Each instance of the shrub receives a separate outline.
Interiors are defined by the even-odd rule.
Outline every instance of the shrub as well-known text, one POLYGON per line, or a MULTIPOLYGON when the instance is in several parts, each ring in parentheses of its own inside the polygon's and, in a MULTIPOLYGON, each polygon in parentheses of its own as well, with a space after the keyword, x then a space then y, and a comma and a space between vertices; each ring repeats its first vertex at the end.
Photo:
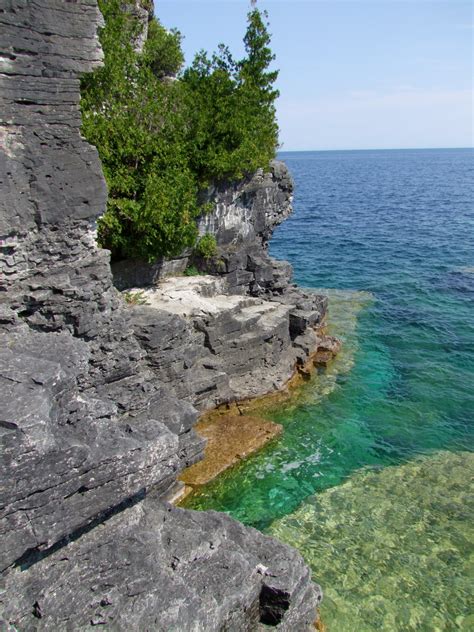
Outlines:
POLYGON ((195 265, 190 265, 192 266, 189 266, 184 270, 183 275, 188 277, 193 276, 197 276, 201 274, 195 265))
POLYGON ((197 197, 198 188, 195 176, 189 167, 184 136, 185 116, 180 86, 160 81, 164 75, 178 70, 182 62, 179 33, 168 33, 155 19, 150 23, 148 36, 142 56, 135 53, 131 43, 136 35, 137 23, 133 16, 122 11, 122 2, 118 0, 100 0, 99 4, 105 18, 105 26, 100 35, 105 57, 104 66, 83 79, 82 90, 83 132, 87 139, 98 147, 109 189, 108 208, 98 227, 99 244, 112 250, 114 258, 137 257, 153 261, 162 256, 172 256, 193 245, 197 235, 195 220, 200 213, 197 197))
MULTIPOLYGON (((278 73, 269 71, 273 56, 268 46, 270 39, 261 13, 255 8, 248 15, 248 28, 244 39, 246 52, 245 59, 236 62, 224 44, 210 59, 204 51, 197 55, 191 67, 177 81, 167 81, 167 77, 179 73, 183 60, 178 31, 168 31, 155 19, 151 20, 143 52, 139 55, 133 48, 140 26, 133 13, 124 9, 127 0, 98 0, 106 23, 100 34, 105 65, 82 79, 83 135, 98 148, 109 190, 108 207, 98 226, 99 244, 111 250, 113 258, 137 257, 151 261, 164 256, 174 256, 195 244, 197 236, 196 218, 209 210, 209 205, 199 205, 199 191, 210 183, 224 179, 234 180, 267 165, 276 151, 278 130, 275 118, 274 100, 279 93, 272 87, 278 73)), ((212 257, 217 248, 210 235, 204 237, 195 248, 206 258, 212 257)))
POLYGON ((136 292, 126 291, 122 293, 125 301, 128 305, 147 305, 148 302, 143 290, 141 290, 136 292))
POLYGON ((160 79, 177 74, 183 65, 184 59, 181 47, 181 34, 175 29, 168 31, 162 27, 155 18, 149 23, 148 32, 148 36, 145 45, 141 62, 150 68, 156 77, 160 79))
POLYGON ((217 255, 218 251, 216 239, 214 235, 210 234, 206 234, 200 238, 196 245, 195 249, 195 253, 199 256, 205 259, 209 259, 217 255))

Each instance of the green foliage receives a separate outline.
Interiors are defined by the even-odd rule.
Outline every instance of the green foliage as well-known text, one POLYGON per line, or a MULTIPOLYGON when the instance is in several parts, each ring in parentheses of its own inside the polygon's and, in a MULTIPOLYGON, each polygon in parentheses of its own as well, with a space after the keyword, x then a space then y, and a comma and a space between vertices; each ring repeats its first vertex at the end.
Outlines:
POLYGON ((205 259, 209 259, 217 255, 218 250, 215 236, 211 234, 206 234, 200 238, 196 245, 195 249, 195 253, 199 256, 205 259))
MULTIPOLYGON (((278 91, 272 87, 278 76, 278 71, 269 71, 269 66, 276 59, 269 46, 271 40, 264 21, 261 14, 258 9, 253 9, 248 15, 248 27, 244 38, 245 48, 247 55, 240 63, 239 67, 242 78, 247 83, 248 87, 254 90, 253 96, 262 104, 273 106, 274 101, 278 96, 278 91)), ((266 11, 262 16, 267 18, 266 11)))
MULTIPOLYGON (((173 256, 194 245, 197 237, 196 218, 209 210, 209 205, 198 204, 199 190, 213 181, 239 179, 261 167, 267 167, 276 150, 278 130, 275 119, 274 101, 278 94, 272 87, 278 72, 269 70, 273 56, 268 46, 270 39, 261 13, 255 8, 248 15, 248 27, 245 39, 246 57, 236 62, 224 44, 210 59, 204 51, 197 55, 191 67, 175 80, 168 78, 178 74, 183 62, 180 32, 165 30, 156 18, 150 21, 144 49, 140 55, 133 48, 141 28, 133 12, 124 10, 125 0, 98 0, 106 23, 100 34, 105 65, 82 79, 83 135, 98 148, 109 190, 108 209, 99 222, 99 243, 112 251, 113 258, 136 257, 152 261, 162 256, 173 256)), ((213 256, 213 243, 202 238, 197 247, 206 258, 213 256)))
POLYGON ((122 293, 125 301, 128 305, 144 305, 148 304, 144 291, 140 290, 141 291, 133 292, 127 291, 122 293))
POLYGON ((190 265, 192 266, 189 266, 184 270, 183 275, 188 277, 193 276, 197 276, 201 274, 195 265, 190 265))
POLYGON ((268 46, 271 40, 259 9, 253 9, 248 15, 248 28, 244 39, 247 56, 239 62, 234 60, 228 48, 222 44, 211 59, 203 50, 197 54, 191 67, 184 72, 183 81, 187 91, 190 129, 193 140, 190 157, 191 165, 203 184, 222 179, 237 180, 261 167, 265 168, 274 156, 278 142, 278 127, 276 121, 274 102, 279 92, 272 87, 279 73, 268 69, 275 58, 268 46))
POLYGON ((193 245, 197 234, 195 219, 200 213, 197 198, 198 187, 194 174, 190 171, 186 154, 186 142, 184 137, 185 115, 180 85, 161 81, 162 77, 178 70, 182 62, 179 33, 169 33, 155 20, 151 21, 143 55, 134 52, 132 43, 138 34, 138 24, 131 14, 122 11, 122 0, 100 0, 99 4, 105 19, 105 26, 100 35, 105 58, 103 67, 83 79, 82 90, 83 132, 87 139, 98 147, 109 189, 109 199, 107 211, 99 223, 99 244, 110 249, 116 258, 135 257, 153 260, 160 256, 172 256, 193 245))
POLYGON ((157 20, 152 20, 149 25, 148 32, 148 37, 143 52, 142 63, 149 66, 156 77, 161 79, 168 76, 176 75, 179 71, 184 61, 184 57, 181 48, 181 36, 179 32, 175 30, 168 32, 161 26, 157 20))
POLYGON ((213 212, 214 208, 215 208, 215 204, 211 202, 207 202, 207 203, 202 204, 201 208, 201 212, 203 215, 207 215, 213 212))

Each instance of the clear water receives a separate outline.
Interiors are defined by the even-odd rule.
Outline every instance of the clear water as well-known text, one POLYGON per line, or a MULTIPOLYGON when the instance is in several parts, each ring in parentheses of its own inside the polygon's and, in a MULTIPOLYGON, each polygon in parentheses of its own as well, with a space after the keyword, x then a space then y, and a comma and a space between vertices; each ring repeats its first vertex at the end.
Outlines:
POLYGON ((324 570, 325 594, 322 617, 329 630, 336 632, 359 632, 370 630, 433 632, 439 630, 474 630, 473 592, 474 580, 474 555, 472 519, 474 510, 474 495, 469 492, 468 479, 474 475, 474 454, 442 452, 428 458, 412 460, 405 465, 374 470, 359 470, 343 484, 311 497, 294 513, 273 524, 271 530, 273 535, 298 547, 317 576, 319 568, 324 570))
POLYGON ((472 581, 473 509, 467 502, 473 492, 474 394, 474 154, 473 150, 432 150, 282 153, 296 181, 295 213, 276 231, 271 246, 271 255, 292 261, 297 283, 308 288, 330 288, 330 330, 343 340, 343 351, 334 363, 301 389, 289 404, 265 413, 285 427, 284 435, 258 454, 229 471, 189 500, 188 507, 223 510, 245 523, 274 534, 298 547, 326 592, 321 613, 329 632, 388 630, 474 630, 474 618, 466 582, 472 581))

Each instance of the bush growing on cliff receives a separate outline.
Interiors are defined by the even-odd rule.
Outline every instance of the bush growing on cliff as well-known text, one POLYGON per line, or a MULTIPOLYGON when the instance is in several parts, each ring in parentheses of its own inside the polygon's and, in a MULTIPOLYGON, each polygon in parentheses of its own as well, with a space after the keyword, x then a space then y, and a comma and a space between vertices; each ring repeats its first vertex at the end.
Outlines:
POLYGON ((195 219, 199 214, 196 178, 189 168, 184 136, 185 116, 180 84, 161 82, 163 75, 178 71, 182 60, 179 34, 167 32, 156 20, 151 22, 143 54, 139 55, 132 47, 138 33, 138 25, 132 14, 122 11, 123 0, 100 0, 99 4, 105 19, 105 26, 100 36, 104 54, 104 66, 83 79, 82 90, 83 132, 87 139, 98 148, 109 190, 108 209, 99 223, 99 244, 110 249, 116 258, 135 257, 153 260, 159 256, 176 255, 185 247, 193 245, 197 235, 195 219))
POLYGON ((144 65, 148 66, 156 77, 160 79, 167 77, 176 75, 181 68, 184 62, 184 57, 181 48, 181 37, 178 31, 168 31, 162 27, 156 19, 152 19, 148 26, 148 36, 144 47, 143 56, 141 61, 144 65))
POLYGON ((109 190, 108 210, 99 222, 99 244, 110 249, 115 258, 133 257, 154 260, 162 256, 174 256, 195 243, 197 237, 196 218, 207 210, 198 203, 198 191, 212 182, 224 179, 234 180, 267 165, 276 151, 278 130, 275 119, 274 101, 278 94, 272 87, 278 73, 268 71, 274 58, 268 46, 270 39, 261 13, 255 8, 248 15, 248 27, 245 39, 246 57, 236 62, 224 45, 210 59, 204 51, 197 55, 191 67, 176 81, 167 78, 178 73, 183 61, 179 32, 165 30, 155 18, 148 23, 148 37, 141 53, 133 49, 142 28, 133 11, 128 9, 126 0, 98 0, 106 23, 100 35, 104 56, 103 67, 84 77, 82 83, 83 134, 98 148, 109 190))
POLYGON ((216 239, 214 235, 210 234, 206 234, 200 238, 196 245, 195 250, 196 254, 201 257, 207 260, 217 255, 218 251, 216 239))
POLYGON ((270 38, 262 15, 258 9, 253 9, 248 15, 248 27, 244 38, 246 57, 239 61, 234 60, 228 48, 222 44, 211 58, 203 51, 197 54, 191 67, 184 72, 183 80, 189 101, 189 116, 190 134, 192 139, 190 157, 191 165, 202 183, 225 179, 234 180, 239 179, 261 167, 265 168, 274 156, 278 142, 278 127, 276 121, 274 101, 279 96, 273 85, 278 75, 278 71, 268 71, 274 57, 269 47, 270 38))

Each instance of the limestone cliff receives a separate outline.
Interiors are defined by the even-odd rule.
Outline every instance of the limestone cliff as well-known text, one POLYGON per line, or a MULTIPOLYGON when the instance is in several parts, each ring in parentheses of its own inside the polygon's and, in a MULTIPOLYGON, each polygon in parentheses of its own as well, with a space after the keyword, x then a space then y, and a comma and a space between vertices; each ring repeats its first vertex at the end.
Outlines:
MULTIPOLYGON (((2 149, 0 153, 1 209, 1 248, 0 377, 3 399, 0 421, 0 547, 1 561, 0 628, 8 630, 81 630, 101 624, 112 630, 158 630, 169 631, 256 630, 270 625, 282 630, 307 630, 312 623, 320 594, 300 556, 292 549, 220 515, 176 510, 160 500, 182 468, 202 456, 203 441, 192 430, 198 412, 178 389, 164 389, 165 374, 157 368, 153 354, 161 352, 167 325, 126 308, 112 282, 108 254, 95 245, 95 220, 104 210, 106 191, 97 154, 80 136, 79 76, 101 62, 96 32, 102 20, 94 0, 7 0, 1 8, 0 92, 2 149), (155 326, 155 338, 146 332, 155 326)), ((255 276, 249 295, 269 290, 285 303, 284 293, 264 286, 255 276)), ((298 313, 302 306, 288 309, 288 331, 294 341, 298 313)), ((230 263, 225 273, 242 282, 242 272, 251 272, 247 257, 245 270, 230 263)), ((266 228, 255 233, 265 240, 266 228)))
POLYGON ((274 160, 268 173, 260 172, 242 182, 210 188, 205 199, 212 204, 214 210, 200 219, 199 227, 202 234, 211 233, 217 238, 218 254, 208 261, 200 260, 189 251, 180 258, 151 265, 136 261, 125 261, 114 265, 115 281, 122 288, 132 285, 146 287, 141 293, 149 305, 131 308, 131 318, 136 337, 146 353, 145 360, 158 378, 174 395, 191 403, 201 411, 225 403, 262 395, 282 388, 298 367, 302 367, 323 342, 317 330, 325 315, 327 301, 325 297, 303 291, 291 283, 292 268, 288 263, 272 259, 268 254, 268 242, 276 226, 289 216, 292 209, 293 182, 285 164, 274 160), (168 278, 167 275, 185 270, 191 262, 212 274, 207 276, 168 278))

